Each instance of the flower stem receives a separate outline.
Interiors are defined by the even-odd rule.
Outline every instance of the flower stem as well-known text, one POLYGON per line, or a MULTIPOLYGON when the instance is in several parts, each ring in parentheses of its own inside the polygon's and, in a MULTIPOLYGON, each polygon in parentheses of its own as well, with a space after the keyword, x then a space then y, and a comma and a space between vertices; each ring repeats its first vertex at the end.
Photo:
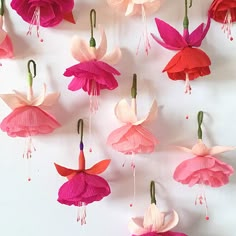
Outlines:
POLYGON ((199 110, 197 118, 198 122, 198 139, 202 139, 202 132, 201 125, 203 121, 203 113, 204 112, 200 111, 199 110))
POLYGON ((132 98, 136 98, 137 94, 137 75, 135 74, 133 74, 133 81, 131 89, 131 96, 132 98))
POLYGON ((151 204, 154 204, 152 203, 156 204, 155 191, 155 182, 153 181, 151 181, 150 186, 150 192, 151 200, 151 204))
POLYGON ((28 71, 28 83, 30 87, 32 87, 33 81, 33 79, 36 75, 36 65, 35 61, 31 60, 29 60, 27 65, 28 71), (30 67, 31 62, 33 65, 33 67, 34 73, 32 74, 30 67))
POLYGON ((0 15, 3 16, 4 14, 4 0, 1 0, 1 4, 0 15))
MULTIPOLYGON (((188 13, 188 5, 187 7, 188 3, 188 0, 185 0, 185 14, 183 22, 183 25, 184 29, 188 29, 189 24, 188 13)), ((192 0, 190 2, 190 7, 192 4, 192 0)))

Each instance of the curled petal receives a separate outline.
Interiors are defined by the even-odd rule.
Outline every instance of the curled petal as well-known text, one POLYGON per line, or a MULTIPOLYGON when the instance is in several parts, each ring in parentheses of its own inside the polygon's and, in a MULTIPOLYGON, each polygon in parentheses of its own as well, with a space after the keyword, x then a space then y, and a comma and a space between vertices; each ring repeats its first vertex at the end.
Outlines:
POLYGON ((120 48, 116 48, 113 52, 107 54, 102 58, 102 62, 103 61, 109 64, 113 65, 117 64, 120 60, 122 56, 122 54, 120 48))
POLYGON ((134 235, 141 235, 145 234, 149 232, 149 230, 144 228, 143 225, 143 218, 139 217, 135 217, 137 218, 133 218, 129 221, 128 226, 129 231, 134 235))
POLYGON ((100 44, 96 50, 96 59, 99 60, 106 54, 107 48, 107 40, 106 35, 104 29, 100 26, 99 26, 101 37, 100 44))
POLYGON ((170 218, 169 219, 164 221, 164 223, 161 228, 160 231, 161 232, 166 232, 173 228, 178 224, 179 220, 179 218, 177 212, 173 210, 170 214, 164 214, 166 215, 164 216, 165 218, 166 219, 168 215, 170 215, 170 218))

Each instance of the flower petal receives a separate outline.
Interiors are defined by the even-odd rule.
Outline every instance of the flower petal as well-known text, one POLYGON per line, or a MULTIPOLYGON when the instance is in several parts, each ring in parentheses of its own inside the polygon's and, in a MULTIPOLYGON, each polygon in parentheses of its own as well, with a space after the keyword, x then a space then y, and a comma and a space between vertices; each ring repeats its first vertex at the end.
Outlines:
POLYGON ((122 54, 120 48, 115 48, 117 49, 113 50, 113 52, 106 54, 101 60, 107 63, 112 65, 117 64, 120 60, 122 56, 122 54))
POLYGON ((156 41, 158 43, 162 46, 168 49, 174 50, 178 50, 188 46, 187 42, 186 42, 181 34, 174 28, 170 25, 163 21, 157 18, 155 18, 156 25, 158 29, 160 36, 164 42, 163 42, 155 36, 156 35, 151 34, 152 36, 156 41))
POLYGON ((5 103, 13 110, 18 107, 27 105, 27 100, 23 100, 18 96, 15 94, 0 94, 0 96, 5 103))
MULTIPOLYGON (((177 212, 173 210, 171 214, 170 219, 166 221, 166 220, 165 220, 163 225, 162 226, 159 230, 158 232, 166 232, 173 228, 178 224, 179 220, 179 218, 177 212)), ((167 213, 165 216, 165 219, 166 219, 167 213)))
POLYGON ((137 118, 135 113, 132 109, 128 103, 125 99, 123 99, 116 105, 115 110, 115 114, 118 120, 124 123, 133 123, 137 121, 137 118))
POLYGON ((209 153, 211 155, 213 155, 229 151, 235 150, 236 148, 236 147, 222 146, 213 146, 215 147, 211 147, 209 153))
POLYGON ((57 171, 61 176, 66 177, 74 173, 77 173, 77 170, 67 168, 62 166, 55 163, 54 164, 55 166, 57 171))
POLYGON ((107 40, 106 35, 104 30, 100 25, 99 28, 101 36, 100 44, 97 48, 95 53, 97 61, 98 60, 99 60, 106 54, 107 48, 107 40))
POLYGON ((90 168, 84 171, 85 173, 92 174, 97 175, 95 174, 100 174, 106 170, 109 165, 111 161, 111 159, 105 159, 107 160, 103 160, 97 163, 90 168))
POLYGON ((137 218, 133 218, 129 221, 128 226, 128 228, 131 234, 132 233, 134 235, 142 235, 149 232, 148 230, 143 227, 143 218, 139 217, 135 217, 137 218))

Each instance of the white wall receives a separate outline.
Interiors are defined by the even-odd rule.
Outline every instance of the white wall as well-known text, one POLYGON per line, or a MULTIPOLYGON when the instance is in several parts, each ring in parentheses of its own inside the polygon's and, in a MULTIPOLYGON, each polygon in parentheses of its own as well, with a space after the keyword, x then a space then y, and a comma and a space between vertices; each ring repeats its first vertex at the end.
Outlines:
MULTIPOLYGON (((12 60, 0 60, 3 65, 0 69, 0 93, 10 93, 13 88, 24 92, 26 88, 26 64, 29 59, 34 59, 37 64, 37 76, 34 82, 34 89, 38 92, 43 82, 47 83, 49 92, 60 91, 61 95, 58 103, 49 111, 58 118, 62 126, 50 135, 40 136, 33 138, 37 151, 33 153, 31 164, 32 182, 27 182, 27 161, 22 158, 25 139, 8 137, 5 133, 0 132, 0 177, 0 236, 10 236, 21 235, 28 236, 55 235, 59 236, 72 235, 112 235, 116 236, 130 235, 126 225, 131 216, 142 216, 149 203, 149 182, 153 179, 156 183, 158 206, 163 210, 176 209, 180 217, 180 223, 175 229, 192 236, 233 236, 235 231, 235 220, 236 176, 231 176, 229 185, 216 189, 206 188, 209 209, 210 221, 204 220, 204 208, 193 204, 199 187, 190 188, 174 181, 172 175, 175 168, 180 162, 188 158, 186 154, 172 150, 171 145, 186 145, 190 147, 196 142, 197 134, 196 114, 200 109, 208 113, 204 118, 204 141, 210 146, 217 145, 236 145, 235 134, 236 110, 235 106, 236 92, 235 41, 229 41, 221 30, 221 25, 213 22, 207 36, 202 45, 202 49, 209 55, 212 61, 211 74, 192 83, 192 95, 184 95, 184 83, 180 81, 174 82, 168 79, 161 71, 175 52, 163 49, 150 38, 152 49, 147 57, 144 52, 142 42, 139 54, 135 54, 142 26, 140 17, 126 18, 113 12, 107 5, 105 0, 77 0, 74 12, 77 22, 76 26, 65 22, 54 28, 42 28, 40 32, 45 41, 41 43, 33 36, 25 36, 29 26, 10 8, 8 1, 6 5, 6 28, 10 35, 14 44, 16 58, 12 60), (93 140, 89 141, 88 124, 88 95, 82 91, 74 92, 66 90, 70 79, 63 77, 64 69, 76 62, 69 53, 71 37, 76 34, 89 41, 89 12, 91 8, 97 9, 97 22, 105 26, 110 50, 117 46, 121 46, 123 58, 116 68, 120 70, 119 87, 113 91, 102 91, 99 110, 93 117, 93 140), (125 168, 121 166, 126 157, 106 146, 106 139, 110 132, 120 126, 113 112, 115 104, 123 97, 129 98, 131 79, 134 72, 138 74, 138 113, 144 115, 155 96, 159 106, 158 120, 149 127, 160 140, 160 144, 154 153, 135 157, 136 168, 137 194, 135 205, 131 209, 129 205, 132 200, 132 175, 129 156, 125 168), (112 158, 111 166, 101 175, 108 180, 113 194, 87 207, 87 225, 82 227, 76 221, 77 208, 62 205, 57 202, 57 191, 66 180, 57 174, 53 162, 76 168, 79 149, 79 137, 76 130, 76 126, 78 118, 83 118, 85 122, 85 143, 88 167, 103 158, 112 158), (94 152, 87 153, 91 143, 94 152), (189 119, 184 119, 187 114, 189 119)), ((166 0, 157 14, 148 18, 148 30, 158 35, 153 18, 157 16, 182 31, 183 1, 166 0)), ((206 21, 206 12, 212 0, 203 1, 193 1, 193 7, 189 12, 191 30, 199 24, 206 21)), ((236 167, 235 151, 221 155, 220 159, 236 167)), ((11 111, 8 107, 0 100, 0 116, 1 120, 11 111)), ((236 39, 236 25, 232 29, 233 35, 236 39)))

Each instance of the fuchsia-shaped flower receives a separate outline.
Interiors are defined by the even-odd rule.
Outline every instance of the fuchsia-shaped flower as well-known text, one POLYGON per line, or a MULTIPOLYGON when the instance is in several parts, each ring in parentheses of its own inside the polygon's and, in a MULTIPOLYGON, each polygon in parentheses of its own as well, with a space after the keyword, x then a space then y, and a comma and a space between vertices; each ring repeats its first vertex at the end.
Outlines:
MULTIPOLYGON (((149 35, 147 27, 146 19, 147 15, 150 15, 159 10, 161 4, 161 0, 107 0, 108 4, 115 9, 125 13, 125 16, 140 15, 142 16, 143 24, 144 28, 143 30, 145 45, 145 50, 147 54, 151 47, 150 44, 148 35, 149 35)), ((137 52, 139 48, 139 46, 138 45, 137 52)), ((141 36, 140 38, 139 42, 140 40, 141 42, 141 36)))
POLYGON ((187 236, 186 234, 177 232, 169 231, 173 228, 178 224, 179 220, 179 218, 177 212, 173 210, 171 213, 163 212, 162 212, 158 209, 156 205, 155 192, 155 185, 154 181, 151 181, 151 192, 150 190, 151 196, 151 203, 146 212, 144 216, 145 217, 136 217, 131 219, 128 226, 129 230, 132 234, 132 236, 187 236))
POLYGON ((0 58, 3 59, 8 58, 12 58, 14 56, 13 53, 13 47, 12 42, 9 36, 5 30, 3 30, 3 26, 4 10, 4 2, 5 1, 1 0, 0 18, 0 58))
POLYGON ((45 27, 52 27, 57 25, 64 19, 71 21, 73 23, 75 23, 73 18, 72 11, 72 10, 74 6, 74 0, 65 0, 67 1, 59 0, 12 0, 11 2, 11 6, 22 18, 22 19, 30 24, 28 33, 26 34, 30 34, 32 33, 32 29, 35 24, 36 28, 38 38, 39 36, 39 28, 40 26, 45 27))
POLYGON ((236 1, 234 0, 213 0, 213 1, 209 9, 209 14, 212 19, 223 24, 222 27, 223 31, 227 34, 227 38, 228 38, 232 41, 233 39, 231 30, 233 22, 235 22, 236 20, 236 1))
POLYGON ((115 110, 115 114, 118 120, 126 124, 115 130, 109 135, 107 140, 107 144, 112 146, 112 148, 116 150, 125 154, 150 153, 154 151, 156 145, 157 145, 158 141, 154 135, 149 131, 143 127, 144 124, 153 120, 154 120, 157 114, 157 103, 155 99, 148 114, 145 118, 138 120, 137 116, 136 99, 137 92, 136 81, 136 75, 134 75, 133 81, 133 85, 131 89, 132 100, 131 101, 131 107, 125 99, 123 99, 116 105, 115 110))
POLYGON ((155 119, 157 114, 157 103, 155 99, 148 114, 145 118, 138 120, 137 115, 136 97, 137 95, 137 78, 135 73, 133 79, 133 84, 131 90, 131 94, 132 98, 131 103, 131 107, 124 98, 116 105, 115 110, 115 114, 118 120, 125 124, 119 128, 115 130, 108 136, 107 140, 107 144, 111 146, 115 150, 124 154, 128 155, 132 155, 131 167, 133 171, 134 183, 134 199, 135 197, 135 165, 133 159, 134 154, 149 153, 154 153, 155 147, 158 143, 158 141, 154 135, 143 126, 146 123, 151 121, 155 119))
POLYGON ((85 159, 83 151, 84 147, 82 139, 83 139, 83 121, 81 118, 78 122, 78 133, 81 125, 81 137, 80 146, 79 163, 79 167, 77 170, 71 169, 55 164, 56 169, 60 175, 68 178, 68 181, 61 186, 58 193, 58 201, 62 204, 71 206, 72 205, 82 207, 82 213, 78 212, 77 221, 81 221, 82 225, 86 223, 86 211, 85 206, 95 201, 99 201, 110 194, 110 188, 106 180, 99 176, 100 173, 104 172, 110 163, 110 159, 103 160, 99 162, 87 170, 85 167, 85 159))
POLYGON ((111 54, 106 54, 107 48, 107 42, 106 35, 103 29, 101 29, 101 41, 100 45, 96 49, 96 44, 95 40, 93 36, 93 26, 95 26, 96 13, 93 8, 90 13, 91 29, 91 33, 90 46, 83 40, 76 37, 73 38, 71 51, 73 56, 79 63, 68 68, 64 71, 64 76, 69 77, 74 76, 68 87, 68 89, 72 91, 76 91, 82 89, 90 95, 91 101, 90 109, 94 111, 98 109, 98 105, 97 98, 100 94, 100 90, 104 89, 112 90, 117 88, 118 84, 115 78, 115 75, 120 75, 119 71, 118 71, 107 63, 116 64, 120 60, 121 56, 121 52, 119 48, 116 48, 111 54), (92 17, 94 13, 94 25, 92 17))
POLYGON ((0 94, 0 96, 5 103, 12 109, 12 112, 6 117, 1 121, 0 128, 10 136, 13 137, 29 137, 26 153, 27 158, 31 158, 32 148, 32 142, 31 137, 42 134, 48 134, 52 132, 60 126, 60 125, 54 117, 41 108, 52 106, 58 99, 60 93, 53 93, 46 95, 46 85, 44 85, 42 93, 38 96, 34 98, 33 89, 33 77, 35 77, 35 72, 33 76, 30 70, 30 63, 33 63, 35 70, 36 68, 36 63, 31 59, 28 64, 29 87, 27 95, 25 95, 15 90, 14 89, 14 94, 0 94))
MULTIPOLYGON (((155 18, 156 25, 160 34, 162 40, 157 37, 153 34, 151 34, 155 41, 165 48, 172 50, 180 50, 169 62, 163 70, 163 72, 167 72, 170 79, 175 80, 182 80, 186 81, 185 92, 187 93, 191 93, 191 87, 188 80, 194 80, 200 76, 204 76, 210 74, 210 67, 211 62, 209 58, 206 53, 195 47, 200 47, 202 42, 206 35, 209 29, 210 25, 210 18, 208 15, 208 20, 205 28, 203 23, 196 28, 191 34, 188 29, 189 23, 187 12, 187 0, 185 0, 185 5, 184 30, 182 35, 175 29, 171 26, 165 22, 157 18, 155 18)), ((191 5, 193 1, 191 0, 191 5)))
MULTIPOLYGON (((229 182, 229 178, 234 172, 233 167, 217 159, 214 155, 235 149, 235 147, 219 146, 215 146, 210 148, 205 145, 202 140, 202 133, 201 126, 203 119, 203 113, 201 110, 198 114, 198 141, 191 149, 184 147, 178 147, 184 151, 192 154, 195 156, 192 158, 184 161, 179 165, 178 165, 174 173, 174 179, 180 183, 189 185, 191 187, 197 184, 201 185, 205 185, 213 187, 221 187, 229 182)), ((205 195, 206 194, 202 193, 196 198, 196 204, 198 200, 201 204, 206 203, 206 209, 207 211, 207 204, 205 195)), ((206 213, 206 219, 210 219, 209 218, 206 211, 206 213)))

